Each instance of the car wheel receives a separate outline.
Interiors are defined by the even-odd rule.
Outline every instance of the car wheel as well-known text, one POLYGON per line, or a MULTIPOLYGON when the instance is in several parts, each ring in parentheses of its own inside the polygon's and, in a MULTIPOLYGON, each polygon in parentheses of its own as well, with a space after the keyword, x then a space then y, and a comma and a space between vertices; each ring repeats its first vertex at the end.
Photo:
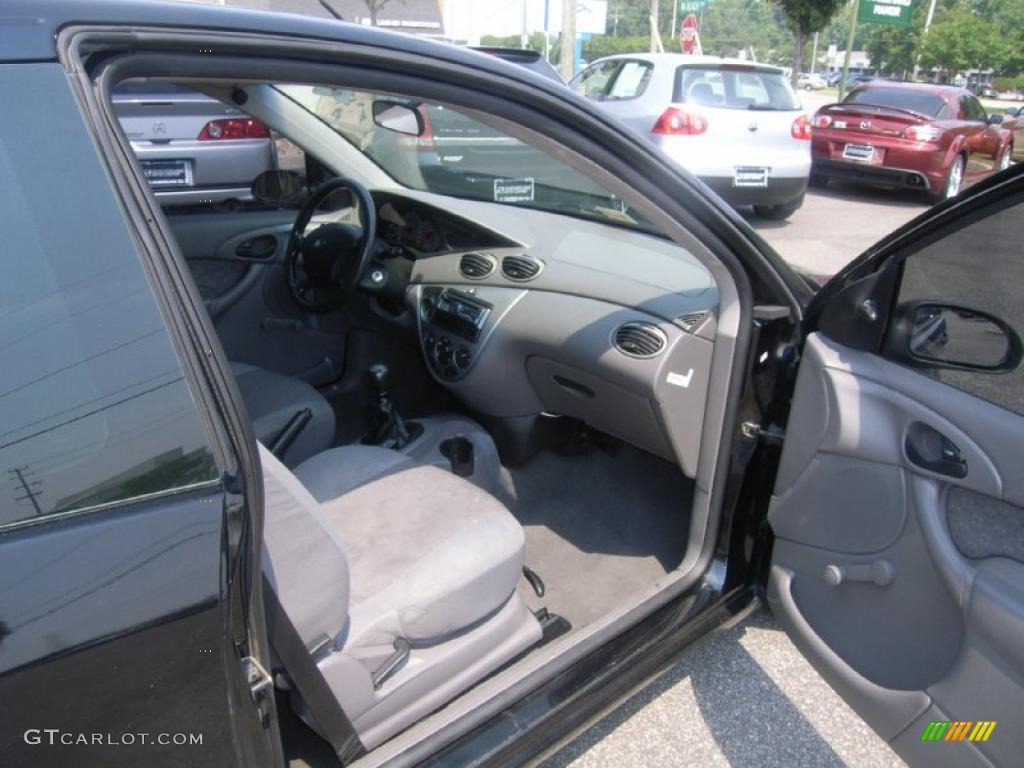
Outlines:
POLYGON ((929 195, 931 202, 936 203, 956 196, 962 185, 965 165, 963 157, 958 155, 952 163, 947 173, 945 181, 939 193, 929 195))
POLYGON ((760 217, 772 220, 783 220, 787 219, 801 207, 804 201, 804 195, 803 195, 788 203, 770 206, 764 205, 754 205, 754 211, 760 217))
POLYGON ((829 182, 829 177, 820 173, 812 172, 809 177, 809 185, 813 187, 825 187, 829 182))

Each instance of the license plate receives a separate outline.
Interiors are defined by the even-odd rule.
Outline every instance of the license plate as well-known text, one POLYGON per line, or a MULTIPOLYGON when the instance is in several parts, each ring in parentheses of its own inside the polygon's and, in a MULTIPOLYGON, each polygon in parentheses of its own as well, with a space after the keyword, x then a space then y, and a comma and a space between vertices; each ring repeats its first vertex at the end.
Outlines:
POLYGON ((768 168, 764 167, 738 167, 734 169, 733 187, 768 187, 768 168))
POLYGON ((846 144, 843 151, 843 159, 871 163, 876 162, 876 149, 869 145, 846 144))
POLYGON ((190 186, 192 182, 192 176, 191 161, 183 159, 162 159, 160 160, 145 160, 141 161, 142 168, 147 181, 154 187, 190 186))

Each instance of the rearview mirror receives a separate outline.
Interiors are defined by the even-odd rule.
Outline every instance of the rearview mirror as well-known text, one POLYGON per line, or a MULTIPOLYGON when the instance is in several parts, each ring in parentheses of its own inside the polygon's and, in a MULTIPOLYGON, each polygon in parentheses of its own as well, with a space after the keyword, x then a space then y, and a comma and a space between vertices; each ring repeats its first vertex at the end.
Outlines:
POLYGON ((919 367, 932 367, 989 372, 1002 372, 1014 370, 1020 364, 1024 347, 1018 334, 1004 321, 987 313, 965 307, 931 302, 909 302, 898 306, 886 342, 886 351, 888 356, 919 367))
POLYGON ((422 116, 418 110, 402 102, 386 100, 374 100, 373 105, 373 118, 376 125, 383 128, 403 135, 419 137, 424 133, 424 124, 422 116))
POLYGON ((261 173, 254 180, 251 187, 251 192, 254 199, 262 203, 278 207, 295 207, 301 205, 306 196, 305 180, 303 176, 295 171, 281 170, 269 170, 261 173))

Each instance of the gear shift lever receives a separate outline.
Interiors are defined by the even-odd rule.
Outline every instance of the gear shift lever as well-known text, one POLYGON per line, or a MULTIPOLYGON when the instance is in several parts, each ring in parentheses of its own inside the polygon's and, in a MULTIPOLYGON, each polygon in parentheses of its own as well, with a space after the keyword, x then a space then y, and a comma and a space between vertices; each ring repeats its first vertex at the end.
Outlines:
POLYGON ((397 411, 388 393, 389 368, 383 364, 373 364, 367 372, 377 397, 371 416, 371 425, 364 443, 399 450, 409 443, 414 437, 397 411))

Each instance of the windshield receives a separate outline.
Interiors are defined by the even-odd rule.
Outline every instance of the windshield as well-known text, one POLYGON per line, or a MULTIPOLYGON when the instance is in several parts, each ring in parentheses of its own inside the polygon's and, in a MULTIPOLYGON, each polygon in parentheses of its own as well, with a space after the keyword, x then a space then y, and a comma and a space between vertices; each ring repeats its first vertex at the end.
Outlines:
POLYGON ((702 67, 682 66, 677 71, 675 101, 725 109, 777 111, 793 111, 802 109, 792 88, 781 73, 773 71, 760 71, 753 68, 702 67))
POLYGON ((426 102, 409 102, 422 116, 425 130, 421 136, 405 136, 375 125, 373 118, 373 102, 378 99, 395 99, 391 96, 344 89, 301 85, 278 85, 277 89, 336 131, 398 183, 409 188, 465 198, 563 213, 651 231, 655 228, 627 209, 621 199, 547 152, 531 146, 454 108, 426 102))
POLYGON ((894 107, 932 116, 938 116, 945 105, 945 101, 937 95, 898 88, 872 87, 853 90, 842 103, 851 104, 859 104, 894 107))

